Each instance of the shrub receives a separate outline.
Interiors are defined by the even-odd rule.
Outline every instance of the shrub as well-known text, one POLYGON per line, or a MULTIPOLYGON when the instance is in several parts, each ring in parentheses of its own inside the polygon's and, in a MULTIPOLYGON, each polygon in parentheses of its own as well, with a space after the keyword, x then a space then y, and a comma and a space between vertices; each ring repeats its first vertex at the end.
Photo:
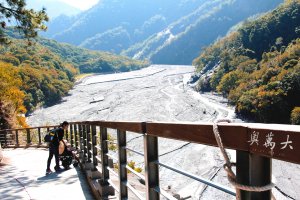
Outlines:
MULTIPOLYGON (((128 166, 137 172, 140 173, 142 172, 142 168, 138 167, 135 166, 136 163, 134 161, 130 161, 128 164, 128 166)), ((130 171, 127 172, 130 173, 130 171)))
POLYGON ((291 123, 293 124, 300 125, 300 107, 296 107, 292 110, 291 115, 291 123))

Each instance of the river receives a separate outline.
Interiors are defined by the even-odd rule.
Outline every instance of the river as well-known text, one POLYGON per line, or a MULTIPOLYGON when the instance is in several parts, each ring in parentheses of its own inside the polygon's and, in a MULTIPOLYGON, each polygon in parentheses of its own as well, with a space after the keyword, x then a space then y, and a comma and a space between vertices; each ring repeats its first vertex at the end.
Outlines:
MULTIPOLYGON (((38 109, 28 117, 28 123, 32 126, 48 125, 57 124, 63 121, 89 121, 93 120, 126 121, 152 121, 175 122, 211 122, 217 119, 224 118, 228 118, 240 123, 242 121, 235 118, 234 109, 226 104, 226 100, 221 97, 210 94, 199 94, 187 85, 189 78, 194 71, 194 66, 189 66, 151 65, 153 66, 136 71, 115 74, 97 75, 85 78, 76 84, 66 97, 58 104, 50 107, 38 109)), ((223 159, 218 149, 213 147, 166 139, 159 139, 159 152, 161 162, 166 162, 171 165, 189 172, 225 185, 229 186, 224 170, 222 169, 223 159)), ((206 186, 195 181, 172 172, 164 168, 160 168, 160 179, 161 187, 173 194, 179 194, 181 198, 198 199, 232 199, 232 196, 226 194, 213 188, 206 188, 206 186)), ((143 151, 143 145, 142 138, 138 137, 134 134, 128 134, 128 145, 132 148, 138 151, 143 151)), ((142 167, 142 158, 136 155, 129 154, 127 159, 135 161, 138 166, 142 167)), ((234 152, 230 150, 230 154, 234 162, 234 152)), ((115 133, 112 131, 113 138, 115 133)))
POLYGON ((191 66, 171 66, 155 65, 141 70, 130 72, 114 74, 92 76, 80 81, 69 93, 67 97, 63 98, 62 102, 54 106, 37 110, 28 119, 28 123, 32 125, 49 124, 58 123, 65 120, 71 121, 86 120, 124 120, 128 121, 132 120, 143 121, 186 121, 195 122, 212 121, 219 115, 224 117, 228 115, 229 108, 223 108, 218 105, 211 103, 207 98, 203 98, 186 85, 188 78, 195 69, 191 66))

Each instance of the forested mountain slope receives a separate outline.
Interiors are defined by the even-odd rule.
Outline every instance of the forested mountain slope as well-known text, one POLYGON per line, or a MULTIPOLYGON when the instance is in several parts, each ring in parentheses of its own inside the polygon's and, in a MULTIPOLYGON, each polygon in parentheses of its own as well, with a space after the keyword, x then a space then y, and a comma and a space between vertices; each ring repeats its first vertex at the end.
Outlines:
POLYGON ((255 20, 249 21, 245 23, 235 31, 206 48, 200 56, 194 60, 198 72, 202 77, 198 84, 199 90, 206 91, 213 90, 221 93, 229 99, 232 104, 236 105, 236 112, 247 118, 260 122, 275 123, 289 123, 300 124, 300 21, 300 0, 287 0, 285 3, 273 11, 255 20))
POLYGON ((207 0, 163 0, 165 1, 157 0, 101 0, 97 5, 73 18, 69 18, 70 22, 65 18, 58 18, 49 24, 49 33, 46 32, 46 36, 54 39, 58 41, 65 42, 96 50, 104 50, 116 53, 118 53, 123 49, 127 49, 130 45, 142 40, 157 32, 161 31, 169 24, 183 16, 187 15, 200 5, 207 0), (65 27, 59 26, 64 23, 65 27), (67 24, 63 21, 68 21, 67 24))
POLYGON ((1 104, 0 108, 1 128, 9 128, 18 124, 25 126, 25 122, 22 114, 29 112, 41 105, 51 105, 59 101, 62 96, 66 95, 73 85, 74 80, 74 76, 77 72, 75 67, 65 62, 57 55, 46 48, 38 44, 32 46, 28 46, 27 42, 23 40, 16 40, 12 39, 13 43, 8 46, 0 45, 0 78, 1 104))
POLYGON ((253 15, 256 15, 273 9, 284 0, 253 0, 249 1, 239 0, 166 0, 162 1, 156 0, 113 0, 115 1, 103 0, 89 10, 75 17, 65 17, 58 18, 49 24, 49 31, 45 33, 47 37, 95 50, 103 50, 128 56, 140 59, 147 59, 156 64, 191 64, 193 59, 201 52, 202 47, 209 45, 219 37, 224 36, 229 31, 231 27, 253 15))
POLYGON ((24 115, 29 113, 39 106, 50 106, 60 101, 63 96, 65 96, 72 87, 75 81, 74 76, 79 73, 92 72, 104 73, 111 72, 128 71, 146 66, 146 62, 133 60, 126 57, 114 55, 110 53, 92 51, 66 44, 62 44, 55 41, 41 38, 37 38, 31 45, 16 32, 11 29, 7 29, 6 33, 10 36, 11 44, 7 45, 3 44, 0 45, 0 90, 1 94, 0 101, 0 124, 1 128, 9 128, 17 124, 25 126, 24 115))
POLYGON ((149 38, 141 43, 134 45, 128 50, 123 52, 123 54, 139 59, 146 58, 150 60, 154 63, 173 64, 191 64, 193 59, 197 57, 203 47, 209 45, 219 37, 226 35, 230 28, 240 22, 246 19, 250 16, 266 12, 276 7, 282 0, 268 0, 264 1, 258 0, 247 1, 241 0, 215 0, 213 1, 208 1, 196 9, 188 15, 183 17, 170 25, 162 31, 153 35, 149 38))
POLYGON ((43 38, 38 38, 37 41, 42 45, 48 48, 53 52, 57 54, 64 60, 69 63, 73 64, 75 67, 79 69, 80 73, 98 73, 117 72, 121 72, 134 70, 150 65, 147 61, 134 60, 128 57, 124 56, 116 55, 108 52, 100 51, 94 51, 83 48, 78 47, 64 43, 60 43, 56 41, 43 38))

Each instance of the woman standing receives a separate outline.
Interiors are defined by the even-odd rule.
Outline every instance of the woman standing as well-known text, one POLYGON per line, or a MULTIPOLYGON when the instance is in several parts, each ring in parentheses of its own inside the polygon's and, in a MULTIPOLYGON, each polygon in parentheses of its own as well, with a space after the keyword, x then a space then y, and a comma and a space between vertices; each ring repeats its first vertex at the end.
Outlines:
POLYGON ((53 157, 53 155, 55 156, 55 160, 56 164, 54 168, 56 172, 58 172, 62 170, 59 166, 59 144, 61 140, 62 142, 64 135, 64 131, 68 129, 69 123, 66 121, 64 121, 61 125, 60 123, 60 127, 54 130, 55 133, 53 139, 52 138, 52 142, 49 143, 49 156, 47 161, 47 165, 46 174, 48 174, 52 172, 50 168, 51 161, 53 157))

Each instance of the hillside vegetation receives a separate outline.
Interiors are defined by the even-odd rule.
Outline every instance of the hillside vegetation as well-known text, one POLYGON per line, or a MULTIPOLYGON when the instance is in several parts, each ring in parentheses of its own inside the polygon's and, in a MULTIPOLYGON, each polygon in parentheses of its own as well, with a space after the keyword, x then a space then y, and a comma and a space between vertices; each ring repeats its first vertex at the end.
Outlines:
POLYGON ((2 123, 1 128, 5 127, 6 128, 19 123, 24 126, 25 124, 21 115, 31 111, 33 111, 38 105, 52 105, 61 99, 62 96, 66 95, 73 85, 74 75, 78 72, 73 66, 65 62, 57 55, 52 52, 48 49, 38 44, 28 47, 26 42, 22 40, 17 41, 13 40, 13 43, 7 47, 5 46, 0 46, 0 68, 1 102, 2 102, 0 114, 2 123), (1 118, 5 115, 4 119, 1 118))
POLYGON ((232 104, 236 105, 236 112, 240 115, 258 122, 277 123, 290 123, 299 124, 300 114, 300 18, 300 0, 289 0, 273 11, 254 20, 248 21, 235 31, 206 48, 200 56, 193 61, 202 77, 198 84, 199 91, 208 91, 212 90, 221 93, 229 99, 232 104))
POLYGON ((61 57, 65 61, 71 64, 78 69, 79 69, 80 73, 99 73, 118 72, 122 72, 134 70, 139 69, 150 64, 146 61, 134 60, 125 56, 121 56, 113 54, 108 52, 98 51, 94 51, 78 47, 64 43, 60 43, 56 41, 43 38, 40 38, 36 41, 61 57))
POLYGON ((49 23, 49 31, 45 34, 48 38, 52 38, 58 41, 72 44, 95 50, 103 50, 118 53, 123 49, 125 49, 136 42, 144 39, 157 32, 161 31, 166 25, 191 12, 197 7, 207 0, 163 0, 143 0, 143 3, 139 0, 113 0, 101 0, 92 8, 74 17, 59 17, 49 23), (61 26, 63 24, 66 26, 61 26))
POLYGON ((46 36, 62 42, 66 42, 93 50, 103 50, 128 56, 138 59, 146 59, 155 64, 191 64, 193 59, 198 56, 204 46, 209 45, 219 37, 225 36, 231 27, 253 15, 257 15, 273 9, 284 1, 282 0, 253 0, 249 1, 241 0, 145 0, 141 3, 141 0, 102 0, 92 8, 74 17, 70 17, 62 16, 57 18, 49 23, 49 31, 46 32, 46 36))
POLYGON ((274 9, 278 4, 283 2, 280 0, 267 0, 263 1, 257 0, 246 1, 242 0, 211 0, 204 3, 188 15, 184 16, 178 20, 168 25, 164 30, 154 34, 142 42, 133 45, 127 50, 122 52, 122 54, 139 59, 149 59, 152 63, 169 64, 191 64, 194 58, 198 56, 203 47, 207 46, 214 42, 218 37, 225 36, 231 27, 253 15, 256 15, 274 9))
POLYGON ((128 71, 146 66, 147 62, 138 61, 104 52, 91 51, 66 44, 61 44, 55 41, 39 38, 32 45, 28 46, 28 41, 20 38, 22 37, 11 29, 6 32, 10 37, 11 45, 0 45, 0 90, 1 94, 0 101, 0 128, 9 128, 17 125, 26 126, 25 120, 24 116, 40 106, 50 106, 60 101, 63 96, 65 96, 74 84, 76 74, 89 72, 96 73, 100 73, 128 71))

